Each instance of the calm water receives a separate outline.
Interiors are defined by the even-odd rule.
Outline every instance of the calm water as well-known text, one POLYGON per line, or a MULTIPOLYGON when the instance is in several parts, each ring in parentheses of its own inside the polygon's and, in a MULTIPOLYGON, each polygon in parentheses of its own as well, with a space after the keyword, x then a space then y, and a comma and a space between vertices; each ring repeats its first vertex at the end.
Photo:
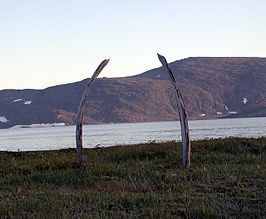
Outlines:
MULTIPOLYGON (((84 147, 89 148, 97 146, 105 147, 107 146, 127 144, 142 143, 152 141, 160 142, 170 140, 181 140, 179 121, 175 121, 171 122, 136 123, 111 124, 97 125, 88 125, 84 126, 84 147)), ((67 148, 71 148, 75 147, 75 126, 68 126, 64 127, 34 128, 6 129, 0 129, 0 151, 12 151, 47 150, 67 148)), ((266 117, 261 117, 259 118, 224 119, 216 120, 204 120, 190 121, 189 123, 191 140, 209 138, 216 138, 233 136, 240 137, 253 137, 266 136, 266 117)))

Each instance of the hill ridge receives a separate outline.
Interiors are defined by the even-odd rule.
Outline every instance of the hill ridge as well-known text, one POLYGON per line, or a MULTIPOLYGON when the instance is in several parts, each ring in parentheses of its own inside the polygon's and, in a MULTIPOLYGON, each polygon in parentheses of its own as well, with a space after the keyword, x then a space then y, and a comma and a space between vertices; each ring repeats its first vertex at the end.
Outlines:
MULTIPOLYGON (((266 116, 266 58, 246 57, 214 57, 210 58, 206 57, 192 57, 175 61, 170 63, 175 74, 188 111, 189 119, 203 119, 239 117, 266 116)), ((155 121, 172 120, 177 119, 178 114, 176 110, 173 92, 168 76, 160 66, 137 75, 127 77, 115 78, 99 78, 96 82, 88 102, 85 123, 133 122, 155 121)), ((63 122, 70 125, 75 123, 78 105, 88 79, 85 79, 80 81, 66 84, 53 86, 40 90, 31 89, 15 90, 10 89, 0 90, 0 128, 7 128, 17 125, 25 125, 43 123, 54 123, 63 122), (14 101, 20 99, 20 101, 14 101)))

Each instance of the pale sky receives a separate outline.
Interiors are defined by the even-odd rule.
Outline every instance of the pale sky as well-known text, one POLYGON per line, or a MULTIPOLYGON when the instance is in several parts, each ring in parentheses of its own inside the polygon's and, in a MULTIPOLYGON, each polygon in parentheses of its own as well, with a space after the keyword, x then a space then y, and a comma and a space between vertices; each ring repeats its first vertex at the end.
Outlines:
POLYGON ((17 89, 28 88, 35 88, 39 89, 54 85, 78 81, 91 76, 98 64, 105 58, 110 58, 110 62, 102 72, 100 77, 119 77, 138 74, 150 69, 160 66, 156 53, 158 52, 166 56, 169 61, 195 56, 229 56, 266 57, 266 0, 93 0, 0 0, 0 89, 13 88, 17 89))

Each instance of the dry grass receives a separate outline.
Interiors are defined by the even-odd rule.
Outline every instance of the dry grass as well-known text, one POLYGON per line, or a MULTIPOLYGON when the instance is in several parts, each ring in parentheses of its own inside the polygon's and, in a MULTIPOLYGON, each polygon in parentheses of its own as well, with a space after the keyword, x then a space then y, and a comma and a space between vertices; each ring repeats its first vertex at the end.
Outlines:
POLYGON ((60 217, 118 218, 133 217, 159 217, 176 218, 177 216, 202 218, 211 217, 266 217, 266 137, 257 139, 235 138, 196 141, 192 143, 192 167, 186 170, 179 167, 180 153, 180 144, 169 142, 159 144, 155 143, 129 146, 120 146, 108 148, 90 149, 86 150, 87 172, 82 174, 77 171, 76 155, 75 150, 71 149, 57 151, 39 152, 0 153, 0 216, 9 218, 26 217, 34 218, 43 217, 51 218, 60 217))

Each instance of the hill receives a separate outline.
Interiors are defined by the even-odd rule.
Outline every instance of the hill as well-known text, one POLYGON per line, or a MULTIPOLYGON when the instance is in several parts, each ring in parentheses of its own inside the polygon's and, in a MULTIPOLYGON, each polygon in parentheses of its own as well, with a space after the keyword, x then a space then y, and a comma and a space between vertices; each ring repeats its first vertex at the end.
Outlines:
MULTIPOLYGON (((189 119, 202 119, 236 117, 266 116, 266 58, 209 58, 196 57, 179 60, 170 64, 176 75, 180 89, 184 97, 185 104, 189 115, 189 119)), ((133 122, 154 121, 172 120, 176 119, 178 115, 176 110, 174 94, 166 73, 160 67, 134 76, 121 78, 99 78, 96 82, 88 102, 85 123, 133 122)), ((82 81, 68 84, 55 86, 42 90, 0 90, 0 128, 6 128, 21 124, 50 123, 63 122, 70 125, 75 123, 78 106, 82 94, 87 84, 87 79, 82 81)))

